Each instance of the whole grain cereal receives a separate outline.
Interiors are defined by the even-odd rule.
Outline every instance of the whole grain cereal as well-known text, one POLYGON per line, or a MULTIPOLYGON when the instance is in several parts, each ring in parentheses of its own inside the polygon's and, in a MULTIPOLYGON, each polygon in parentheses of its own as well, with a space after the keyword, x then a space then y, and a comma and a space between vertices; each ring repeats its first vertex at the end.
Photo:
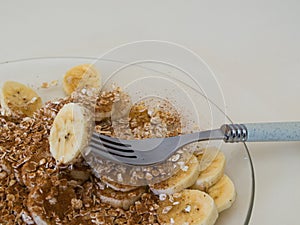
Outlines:
MULTIPOLYGON (((101 180, 97 178, 90 172, 84 172, 93 170, 82 160, 76 165, 72 165, 58 166, 50 154, 49 147, 48 138, 53 121, 60 109, 67 103, 74 101, 73 97, 68 97, 63 99, 48 102, 38 111, 31 117, 24 117, 21 115, 6 116, 0 115, 0 224, 33 224, 44 221, 49 224, 158 224, 157 220, 158 198, 147 189, 128 209, 113 207, 109 204, 101 201, 101 193, 109 189, 101 180)), ((108 118, 98 122, 96 127, 96 131, 107 131, 111 135, 115 134, 112 123, 108 118)), ((136 177, 143 176, 145 174, 136 174, 136 177)))

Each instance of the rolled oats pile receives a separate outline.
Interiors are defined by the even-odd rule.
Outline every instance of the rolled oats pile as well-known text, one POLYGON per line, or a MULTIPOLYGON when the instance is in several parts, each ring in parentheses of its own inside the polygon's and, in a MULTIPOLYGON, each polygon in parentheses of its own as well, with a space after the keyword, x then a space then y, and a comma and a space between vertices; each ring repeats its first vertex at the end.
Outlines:
MULTIPOLYGON (((128 195, 119 195, 123 198, 137 198, 126 210, 122 207, 114 207, 105 200, 106 194, 109 193, 110 197, 115 197, 115 192, 92 174, 91 169, 82 158, 75 165, 62 165, 58 166, 49 151, 48 137, 54 118, 62 107, 66 104, 74 100, 70 97, 55 101, 49 102, 31 117, 25 117, 21 115, 7 116, 0 115, 0 224, 35 224, 36 220, 43 224, 75 224, 157 224, 157 197, 150 192, 147 188, 143 188, 143 191, 139 191, 138 196, 134 190, 128 195)), ((113 131, 110 120, 106 119, 98 123, 96 129, 113 131)))

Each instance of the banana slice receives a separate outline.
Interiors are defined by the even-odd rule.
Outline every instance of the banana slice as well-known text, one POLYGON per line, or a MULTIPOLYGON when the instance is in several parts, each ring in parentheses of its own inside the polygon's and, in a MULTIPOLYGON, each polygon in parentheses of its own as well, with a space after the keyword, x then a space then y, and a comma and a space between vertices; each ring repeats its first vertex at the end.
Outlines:
MULTIPOLYGON (((217 155, 210 165, 210 166, 205 169, 204 171, 200 172, 200 174, 194 185, 190 188, 204 191, 208 188, 215 184, 222 177, 224 173, 225 163, 225 156, 220 150, 217 155)), ((199 163, 201 160, 202 155, 198 155, 200 156, 197 156, 199 163)))
POLYGON ((217 207, 219 213, 231 207, 234 202, 236 198, 236 194, 235 187, 233 183, 230 178, 226 175, 223 175, 223 176, 216 184, 209 188, 207 192, 214 200, 217 207))
POLYGON ((134 190, 138 188, 138 186, 133 186, 120 184, 114 181, 113 181, 107 177, 103 176, 101 177, 101 181, 109 187, 116 191, 126 192, 134 190))
POLYGON ((150 188, 154 194, 158 195, 163 194, 171 194, 182 191, 184 189, 189 187, 194 184, 199 175, 200 171, 200 168, 199 163, 196 157, 192 156, 191 158, 184 168, 180 170, 174 175, 170 178, 166 180, 156 184, 150 185, 150 188))
POLYGON ((27 116, 32 116, 34 112, 38 110, 42 105, 42 101, 41 99, 35 91, 29 87, 20 83, 12 81, 8 81, 6 82, 5 82, 2 88, 1 97, 1 105, 5 114, 10 115, 13 113, 19 114, 23 114, 27 116))
POLYGON ((144 192, 145 194, 146 188, 144 187, 140 187, 134 190, 127 192, 116 191, 108 187, 105 187, 104 189, 97 191, 97 195, 103 203, 107 203, 116 208, 123 208, 124 210, 128 210, 131 205, 132 205, 141 197, 144 192))
POLYGON ((185 190, 170 196, 164 200, 159 200, 158 219, 161 224, 200 225, 213 225, 216 221, 218 217, 218 212, 215 204, 213 199, 209 195, 204 192, 197 190, 185 190))
POLYGON ((52 155, 56 160, 58 164, 62 164, 73 163, 77 160, 80 154, 82 149, 87 146, 89 136, 90 122, 88 111, 80 105, 75 103, 69 103, 64 105, 55 118, 53 125, 50 131, 49 141, 50 145, 50 151, 52 155))
POLYGON ((83 64, 74 67, 69 70, 64 76, 63 81, 63 87, 67 95, 69 95, 73 93, 76 89, 89 88, 95 88, 100 89, 101 84, 101 80, 100 75, 92 65, 88 64, 83 64))

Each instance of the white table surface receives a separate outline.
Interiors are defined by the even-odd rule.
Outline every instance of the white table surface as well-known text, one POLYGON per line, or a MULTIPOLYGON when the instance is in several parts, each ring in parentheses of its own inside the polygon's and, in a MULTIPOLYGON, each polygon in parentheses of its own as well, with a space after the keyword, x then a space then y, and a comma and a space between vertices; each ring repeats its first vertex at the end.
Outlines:
MULTIPOLYGON (((282 121, 300 120, 300 107, 298 103, 300 96, 300 2, 296 0, 287 0, 217 1, 93 1, 27 1, 0 1, 0 62, 15 59, 40 56, 97 56, 115 46, 136 40, 155 39, 170 41, 184 45, 199 54, 213 69, 223 90, 229 115, 236 122, 282 121)), ((300 143, 266 144, 249 144, 254 163, 256 175, 256 187, 255 204, 250 224, 261 225, 290 225, 299 224, 300 196, 299 186, 300 182, 300 143)))

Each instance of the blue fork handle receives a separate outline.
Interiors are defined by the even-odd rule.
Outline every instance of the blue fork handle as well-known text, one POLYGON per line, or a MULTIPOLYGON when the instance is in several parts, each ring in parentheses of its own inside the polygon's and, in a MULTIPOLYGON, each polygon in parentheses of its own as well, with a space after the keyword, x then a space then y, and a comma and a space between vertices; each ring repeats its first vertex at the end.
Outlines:
POLYGON ((259 123, 237 124, 228 124, 221 127, 225 135, 224 142, 265 142, 288 141, 300 141, 300 122, 276 122, 274 123, 259 123))

